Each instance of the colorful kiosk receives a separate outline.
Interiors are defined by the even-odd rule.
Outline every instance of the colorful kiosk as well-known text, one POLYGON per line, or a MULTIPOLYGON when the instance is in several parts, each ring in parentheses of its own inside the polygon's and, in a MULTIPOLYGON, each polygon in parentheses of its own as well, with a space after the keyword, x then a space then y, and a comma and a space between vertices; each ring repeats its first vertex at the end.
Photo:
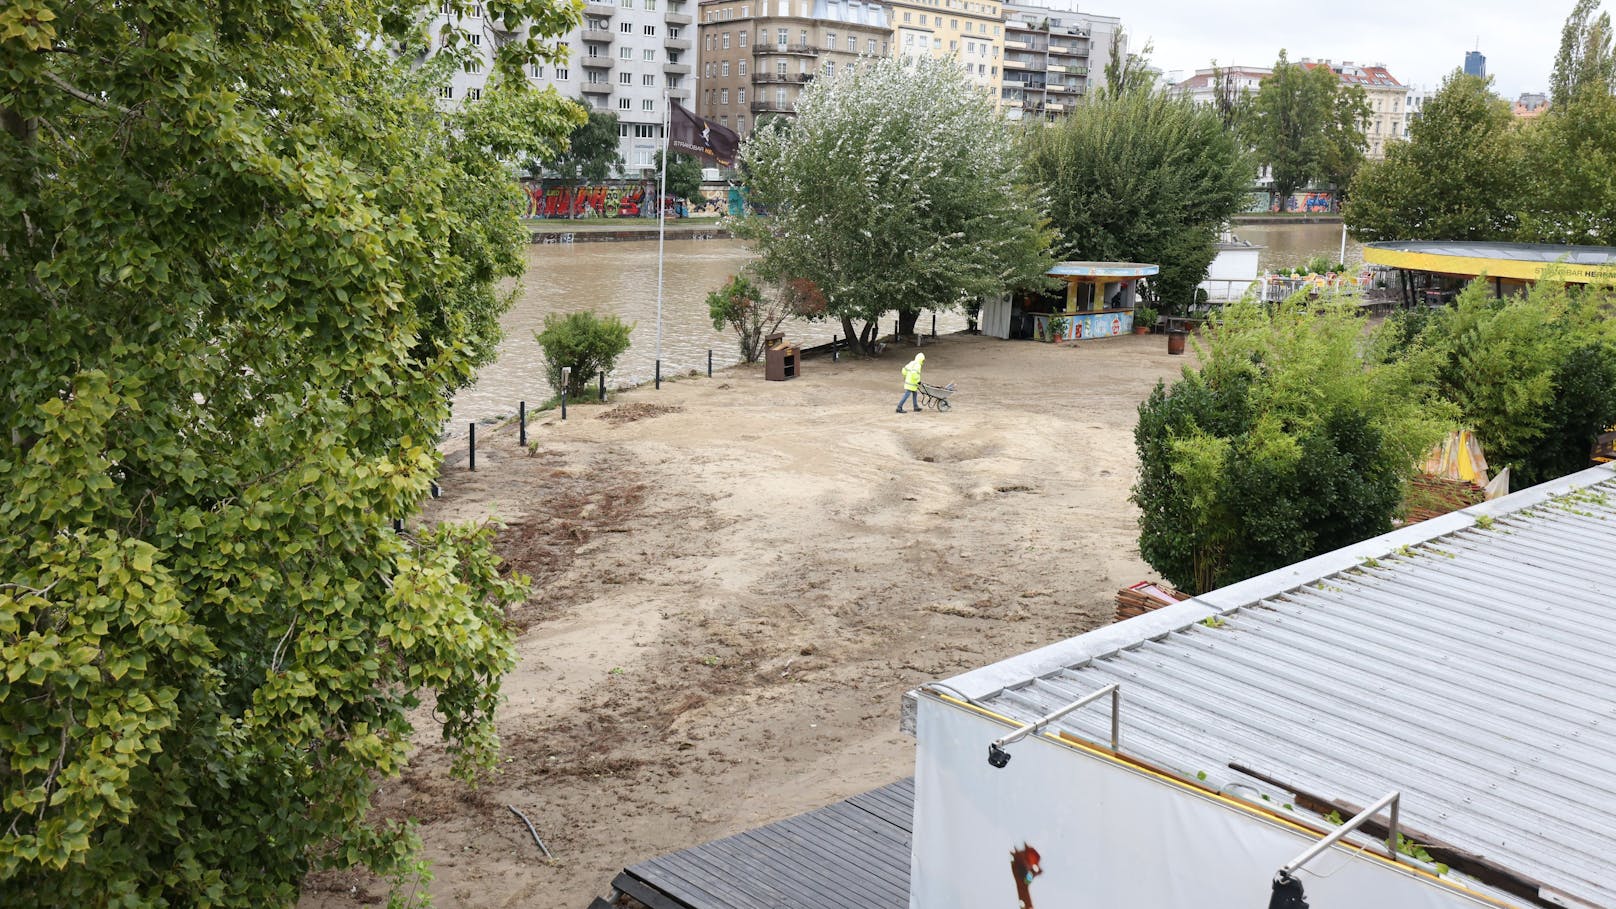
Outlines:
POLYGON ((1570 284, 1616 281, 1616 247, 1604 247, 1469 241, 1400 241, 1368 243, 1364 248, 1366 262, 1398 270, 1401 276, 1401 288, 1406 305, 1447 302, 1469 281, 1484 276, 1492 281, 1496 296, 1524 293, 1526 288, 1547 277, 1570 284))

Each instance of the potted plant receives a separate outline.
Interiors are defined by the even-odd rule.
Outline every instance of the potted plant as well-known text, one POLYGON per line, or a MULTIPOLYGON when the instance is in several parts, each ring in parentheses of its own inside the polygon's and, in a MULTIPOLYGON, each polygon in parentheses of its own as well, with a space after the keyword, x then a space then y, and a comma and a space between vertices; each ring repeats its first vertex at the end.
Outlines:
POLYGON ((1063 315, 1051 315, 1048 320, 1045 341, 1056 342, 1062 340, 1070 321, 1063 315))
POLYGON ((1147 306, 1138 306, 1134 311, 1134 334, 1150 334, 1157 323, 1159 315, 1155 309, 1147 306))

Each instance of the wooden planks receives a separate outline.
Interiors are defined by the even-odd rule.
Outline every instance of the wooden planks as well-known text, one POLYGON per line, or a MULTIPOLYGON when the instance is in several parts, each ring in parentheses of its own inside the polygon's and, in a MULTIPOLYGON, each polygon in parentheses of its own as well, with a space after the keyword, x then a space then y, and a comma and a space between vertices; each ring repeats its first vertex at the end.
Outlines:
POLYGON ((908 909, 914 783, 912 777, 809 813, 643 862, 626 869, 613 886, 653 909, 776 909, 795 906, 804 909, 908 909))

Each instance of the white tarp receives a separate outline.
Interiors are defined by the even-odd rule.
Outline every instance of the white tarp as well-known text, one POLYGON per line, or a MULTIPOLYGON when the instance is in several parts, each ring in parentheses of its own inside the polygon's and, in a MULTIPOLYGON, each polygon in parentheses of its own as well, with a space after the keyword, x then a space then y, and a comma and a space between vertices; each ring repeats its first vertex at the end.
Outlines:
MULTIPOLYGON (((1013 759, 1005 769, 992 768, 987 761, 988 743, 1008 732, 1005 728, 962 708, 922 695, 918 705, 916 786, 911 889, 913 909, 1265 909, 1273 876, 1280 867, 1317 841, 1317 837, 1115 762, 1032 736, 1009 747, 1013 759), (1039 873, 1026 885, 1031 904, 1021 908, 1012 853, 1031 847, 1039 856, 1039 873)), ((1466 909, 1499 905, 1358 853, 1356 847, 1336 846, 1299 871, 1311 909, 1466 909)))

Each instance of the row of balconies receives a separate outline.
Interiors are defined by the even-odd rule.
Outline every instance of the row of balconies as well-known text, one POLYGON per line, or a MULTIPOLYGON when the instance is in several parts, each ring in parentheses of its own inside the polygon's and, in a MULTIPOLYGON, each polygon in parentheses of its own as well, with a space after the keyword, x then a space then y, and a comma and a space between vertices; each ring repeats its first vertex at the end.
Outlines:
MULTIPOLYGON (((588 42, 610 44, 616 39, 617 34, 609 30, 584 28, 581 32, 581 40, 588 42)), ((681 37, 664 36, 663 41, 664 46, 669 49, 688 50, 693 49, 693 40, 681 37)))
MULTIPOLYGON (((584 6, 584 12, 586 16, 609 19, 615 15, 617 8, 614 4, 595 2, 586 2, 584 6)), ((681 9, 676 10, 671 9, 661 15, 668 24, 677 25, 688 25, 693 23, 693 17, 681 9)))
POLYGON ((752 51, 754 56, 771 55, 801 55, 815 57, 819 55, 819 48, 812 45, 798 43, 796 44, 763 44, 755 45, 752 51))
POLYGON ((807 73, 786 74, 763 72, 754 72, 751 80, 755 84, 771 84, 806 83, 812 80, 815 74, 807 73))
POLYGON ((770 112, 794 112, 794 99, 783 102, 773 99, 754 100, 750 105, 750 110, 755 113, 770 112))
MULTIPOLYGON (((608 81, 598 81, 590 82, 586 81, 579 88, 584 94, 595 95, 611 95, 617 86, 608 81)), ((683 86, 678 87, 671 87, 667 89, 669 96, 677 99, 686 100, 690 99, 690 89, 683 86)))

